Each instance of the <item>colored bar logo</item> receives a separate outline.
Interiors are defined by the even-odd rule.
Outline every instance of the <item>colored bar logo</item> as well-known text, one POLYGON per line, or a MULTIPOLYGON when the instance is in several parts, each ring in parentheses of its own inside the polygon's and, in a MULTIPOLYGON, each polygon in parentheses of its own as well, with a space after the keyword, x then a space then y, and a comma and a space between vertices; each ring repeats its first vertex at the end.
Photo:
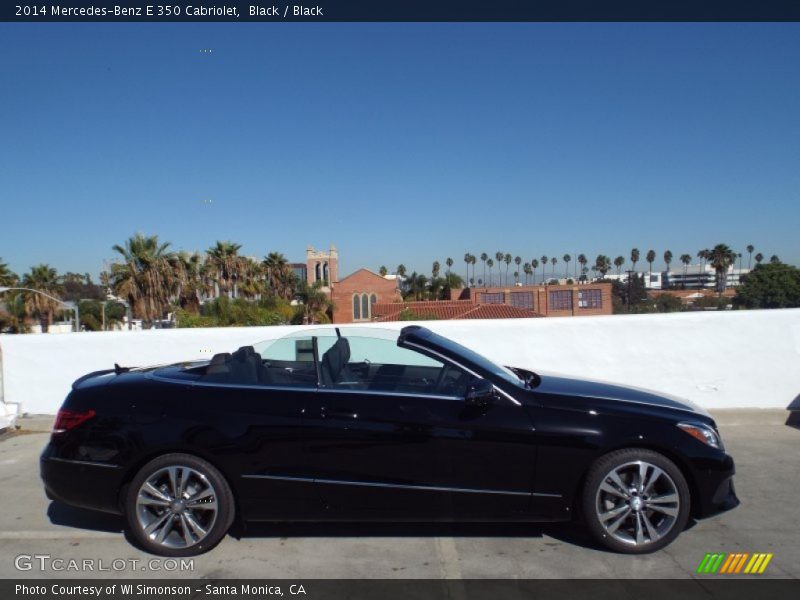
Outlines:
POLYGON ((707 553, 696 570, 697 573, 708 574, 762 574, 773 557, 773 553, 707 553))

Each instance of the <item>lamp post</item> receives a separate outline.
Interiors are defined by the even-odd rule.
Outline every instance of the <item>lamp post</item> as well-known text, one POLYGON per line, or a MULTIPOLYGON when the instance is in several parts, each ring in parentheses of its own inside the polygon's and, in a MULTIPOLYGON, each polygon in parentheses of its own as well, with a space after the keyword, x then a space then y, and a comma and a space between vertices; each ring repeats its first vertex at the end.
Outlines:
MULTIPOLYGON (((39 290, 23 287, 8 287, 0 286, 0 293, 17 290, 20 291, 27 291, 40 294, 68 308, 74 308, 66 302, 39 290)), ((77 301, 74 305, 75 315, 75 331, 80 332, 80 325, 79 304, 77 301)))

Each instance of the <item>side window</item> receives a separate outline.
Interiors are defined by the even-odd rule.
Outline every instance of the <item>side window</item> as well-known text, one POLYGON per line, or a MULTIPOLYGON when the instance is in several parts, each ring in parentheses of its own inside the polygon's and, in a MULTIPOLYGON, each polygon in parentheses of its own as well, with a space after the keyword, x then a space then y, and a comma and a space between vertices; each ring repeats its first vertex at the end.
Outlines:
POLYGON ((453 366, 411 350, 399 347, 394 340, 367 337, 347 336, 325 344, 328 348, 323 352, 323 343, 319 346, 321 361, 320 367, 324 386, 335 389, 349 389, 388 392, 463 396, 471 378, 468 374, 453 366))

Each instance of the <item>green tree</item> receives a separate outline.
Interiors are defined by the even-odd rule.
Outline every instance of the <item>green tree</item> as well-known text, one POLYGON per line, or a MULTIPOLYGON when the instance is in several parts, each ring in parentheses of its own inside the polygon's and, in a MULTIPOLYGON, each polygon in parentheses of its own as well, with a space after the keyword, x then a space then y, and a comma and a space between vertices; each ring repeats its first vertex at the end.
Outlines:
POLYGON ((769 262, 772 264, 780 264, 781 262, 778 256, 776 255, 772 255, 769 262))
POLYGON ((757 253, 754 257, 758 266, 763 261, 764 257, 762 253, 757 253))
POLYGON ((300 303, 297 313, 300 317, 302 324, 317 324, 330 323, 333 309, 333 306, 327 294, 322 291, 323 281, 316 281, 313 285, 309 285, 304 281, 299 284, 295 296, 300 303))
POLYGON ((601 254, 597 256, 595 263, 596 270, 600 272, 603 278, 611 268, 611 262, 608 256, 601 254))
POLYGON ((669 275, 670 270, 670 266, 673 259, 673 254, 670 250, 666 250, 663 257, 664 259, 665 264, 667 268, 667 272, 669 275))
POLYGON ((386 266, 382 265, 379 270, 379 274, 383 277, 384 277, 388 274, 388 270, 386 266))
POLYGON ((649 250, 646 255, 646 261, 649 265, 649 276, 648 283, 652 281, 652 265, 656 258, 656 252, 653 250, 649 250))
MULTIPOLYGON (((399 264, 396 270, 396 274, 401 278, 404 278, 407 272, 406 268, 404 264, 399 264)), ((451 262, 449 263, 448 264, 448 269, 452 264, 452 262, 451 262)), ((449 260, 447 261, 452 261, 452 259, 447 259, 449 260)))
POLYGON ((17 285, 18 281, 18 276, 9 269, 7 264, 0 259, 0 286, 11 287, 17 285))
POLYGON ((488 253, 484 252, 480 254, 480 258, 483 263, 483 278, 484 286, 486 283, 486 265, 487 267, 488 253))
POLYGON ((514 259, 514 262, 517 267, 517 271, 518 270, 522 262, 522 258, 520 256, 516 256, 514 259))
POLYGON ((487 265, 489 268, 490 283, 489 284, 491 287, 492 283, 492 268, 494 264, 493 258, 492 260, 491 258, 487 260, 487 265))
POLYGON ((663 313, 678 312, 684 309, 681 299, 673 294, 667 293, 663 293, 656 296, 654 299, 655 308, 658 312, 663 313))
POLYGON ((523 271, 525 275, 525 284, 527 285, 529 282, 529 278, 532 272, 532 268, 530 263, 526 262, 525 262, 523 266, 523 271))
POLYGON ((566 254, 562 257, 565 264, 565 277, 569 277, 569 264, 572 259, 571 255, 570 254, 566 254))
POLYGON ((691 262, 692 257, 688 254, 682 254, 679 260, 683 263, 684 267, 683 266, 684 275, 682 287, 685 288, 685 279, 686 281, 688 267, 691 262))
POLYGON ((467 266, 467 276, 465 280, 465 281, 469 282, 470 278, 469 277, 469 267, 471 263, 472 257, 470 253, 465 253, 464 258, 464 260, 467 266))
POLYGON ((748 270, 751 270, 752 255, 755 249, 755 248, 752 244, 748 244, 750 245, 747 245, 746 249, 748 253, 748 270))
POLYGON ((555 279, 555 267, 558 261, 559 260, 555 257, 553 257, 551 258, 552 270, 552 278, 555 279))
POLYGON ((640 252, 638 248, 632 248, 630 257, 632 264, 632 270, 635 271, 636 269, 636 263, 639 261, 640 257, 640 252))
POLYGON ((582 253, 577 256, 577 261, 581 266, 581 275, 580 280, 583 280, 585 277, 586 266, 588 262, 588 259, 585 254, 582 253))
POLYGON ((445 262, 447 269, 448 275, 454 263, 454 261, 452 258, 448 257, 445 262))
POLYGON ((710 250, 706 256, 710 264, 714 268, 716 275, 716 287, 718 294, 722 294, 726 288, 727 278, 727 272, 732 265, 735 264, 736 257, 736 253, 730 249, 726 244, 717 244, 714 248, 710 250))
MULTIPOLYGON (((53 322, 54 314, 63 307, 60 303, 41 294, 26 290, 21 292, 23 303, 27 316, 38 319, 43 333, 48 332, 48 328, 53 322)), ((57 270, 46 264, 40 264, 30 268, 30 272, 25 274, 22 279, 21 286, 42 292, 59 299, 63 291, 63 287, 60 283, 57 270)))
POLYGON ((625 264, 625 260, 623 256, 618 256, 615 258, 613 263, 617 270, 617 275, 619 276, 621 272, 621 267, 625 264))
POLYGON ((220 293, 235 298, 237 283, 243 272, 243 259, 237 254, 242 245, 229 241, 217 241, 215 245, 207 250, 206 265, 209 276, 217 285, 220 293))
POLYGON ((438 278, 440 271, 440 264, 438 261, 434 261, 432 265, 432 275, 433 279, 438 278))
POLYGON ((781 263, 770 263, 766 264, 759 264, 748 274, 744 277, 744 281, 737 290, 734 302, 737 306, 748 308, 795 308, 800 307, 800 269, 793 266, 781 263))
POLYGON ((511 254, 510 253, 506 253, 503 259, 506 265, 506 274, 505 285, 508 286, 508 279, 509 267, 512 262, 513 259, 511 254))
POLYGON ((498 268, 498 285, 502 287, 502 275, 501 266, 503 262, 505 257, 505 253, 499 251, 495 254, 495 258, 497 262, 498 268))
POLYGON ((180 252, 174 258, 173 264, 178 286, 178 304, 182 309, 199 315, 201 299, 211 292, 211 287, 206 277, 205 264, 200 254, 196 252, 191 254, 184 252, 180 252))
MULTIPOLYGON (((539 260, 535 258, 531 260, 531 266, 533 273, 533 279, 532 283, 534 283, 535 285, 536 279, 536 269, 538 268, 539 264, 539 260)), ((543 275, 543 279, 544 281, 544 277, 543 275)))
POLYGON ((160 243, 157 236, 147 236, 136 234, 125 242, 124 246, 114 245, 112 249, 121 256, 122 262, 111 264, 110 282, 114 295, 125 299, 130 307, 134 317, 142 319, 144 328, 151 328, 153 321, 163 318, 175 290, 177 281, 174 266, 174 254, 168 250, 170 243, 160 243))

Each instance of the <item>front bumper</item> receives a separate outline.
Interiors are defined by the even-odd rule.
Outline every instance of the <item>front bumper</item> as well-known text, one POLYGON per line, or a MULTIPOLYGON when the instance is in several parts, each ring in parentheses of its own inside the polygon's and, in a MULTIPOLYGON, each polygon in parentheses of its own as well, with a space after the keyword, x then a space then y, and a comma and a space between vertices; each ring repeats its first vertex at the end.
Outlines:
POLYGON ((694 508, 697 517, 706 517, 732 509, 739 505, 740 501, 736 494, 733 479, 735 472, 735 465, 732 457, 725 453, 713 460, 705 459, 699 465, 695 465, 695 483, 699 493, 694 508))

